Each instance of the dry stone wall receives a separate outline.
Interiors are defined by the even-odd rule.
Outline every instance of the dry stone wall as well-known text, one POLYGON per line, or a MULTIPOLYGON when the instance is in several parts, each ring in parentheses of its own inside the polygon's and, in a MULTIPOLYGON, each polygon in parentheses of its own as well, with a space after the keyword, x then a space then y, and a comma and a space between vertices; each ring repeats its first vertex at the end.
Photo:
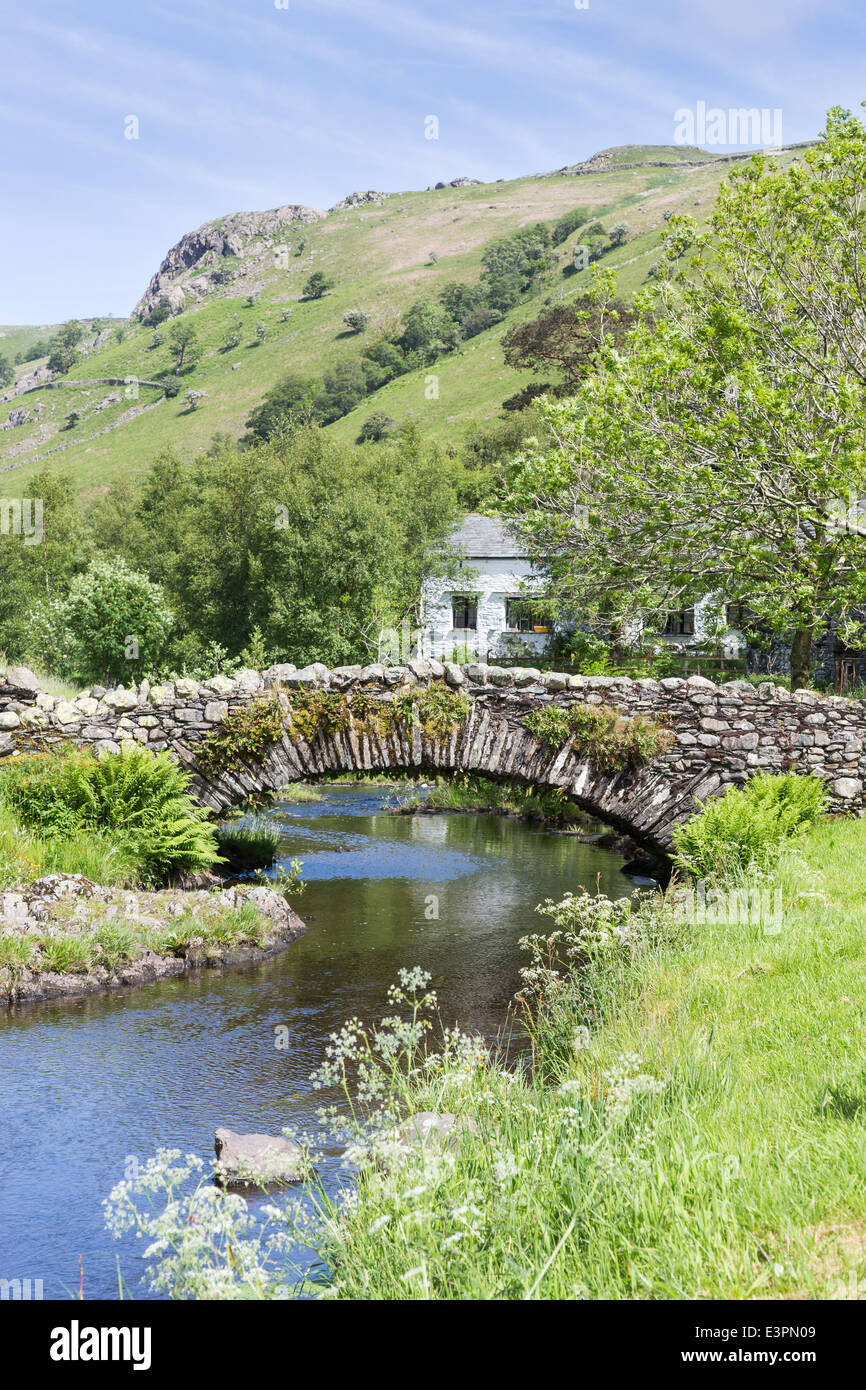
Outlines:
POLYGON ((109 750, 138 745, 168 750, 194 774, 196 795, 217 813, 256 794, 274 792, 292 782, 350 771, 470 771, 564 789, 589 811, 658 850, 667 850, 674 826, 693 813, 696 800, 710 797, 764 769, 818 774, 827 784, 834 810, 862 814, 864 803, 866 712, 863 702, 736 681, 720 686, 698 676, 659 680, 577 676, 476 664, 464 668, 421 659, 402 667, 275 666, 263 673, 247 670, 201 683, 191 680, 108 690, 98 685, 69 702, 44 693, 28 671, 13 668, 0 683, 0 757, 62 741, 109 750), (316 732, 308 743, 292 725, 292 709, 300 691, 341 691, 350 705, 354 691, 387 705, 399 695, 438 683, 469 696, 470 713, 447 737, 427 738, 419 727, 397 722, 389 733, 374 733, 352 724, 334 734, 316 732), (662 722, 669 732, 668 745, 643 767, 616 773, 591 765, 570 742, 552 751, 522 725, 528 713, 550 704, 566 706, 576 701, 662 722), (204 777, 197 763, 198 746, 232 711, 270 694, 279 699, 285 732, 261 760, 215 777, 204 777))

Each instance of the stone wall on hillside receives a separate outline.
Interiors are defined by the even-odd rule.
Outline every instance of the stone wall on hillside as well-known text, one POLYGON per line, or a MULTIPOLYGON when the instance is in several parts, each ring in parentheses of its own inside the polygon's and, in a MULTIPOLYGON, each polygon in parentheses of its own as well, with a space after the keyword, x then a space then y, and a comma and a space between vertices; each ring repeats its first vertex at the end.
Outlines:
POLYGON ((658 680, 579 676, 478 664, 462 667, 425 660, 398 667, 275 666, 263 673, 247 670, 201 683, 188 678, 152 687, 146 680, 132 689, 94 687, 70 702, 41 692, 32 675, 18 667, 0 682, 0 757, 61 741, 113 751, 128 745, 170 750, 194 774, 196 795, 217 813, 257 793, 277 791, 292 782, 349 771, 475 771, 540 786, 560 786, 592 813, 657 849, 667 850, 674 825, 694 813, 695 803, 764 769, 816 774, 826 782, 834 810, 863 813, 866 775, 866 707, 863 702, 735 681, 719 687, 699 676, 658 680), (292 726, 292 702, 300 691, 318 690, 345 693, 350 706, 355 691, 386 705, 397 695, 439 684, 468 695, 471 709, 462 723, 444 738, 427 738, 419 728, 397 724, 389 734, 365 732, 354 724, 334 734, 316 733, 309 744, 292 726), (646 765, 624 772, 607 772, 584 759, 571 741, 552 751, 524 728, 526 714, 549 705, 568 706, 574 702, 617 709, 624 716, 640 715, 665 725, 668 744, 646 765), (197 746, 237 708, 270 695, 280 700, 285 732, 260 761, 216 777, 204 777, 197 765, 197 746))

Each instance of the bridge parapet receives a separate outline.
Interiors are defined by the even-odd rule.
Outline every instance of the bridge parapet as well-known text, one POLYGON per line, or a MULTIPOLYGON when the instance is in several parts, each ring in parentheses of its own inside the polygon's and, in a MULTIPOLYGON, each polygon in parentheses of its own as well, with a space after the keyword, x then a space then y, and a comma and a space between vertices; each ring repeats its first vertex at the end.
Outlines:
POLYGON ((764 770, 814 773, 826 782, 834 810, 863 813, 866 772, 866 707, 863 702, 802 691, 793 695, 769 682, 757 688, 742 680, 719 686, 702 677, 633 680, 481 665, 462 667, 419 659, 404 666, 274 666, 263 673, 247 670, 201 683, 191 679, 108 690, 98 685, 69 702, 44 693, 30 673, 18 667, 0 682, 0 757, 63 741, 99 750, 144 745, 156 751, 167 749, 194 773, 196 793, 215 813, 293 782, 347 772, 476 772, 536 785, 562 787, 589 811, 658 849, 667 850, 674 825, 694 813, 695 803, 764 770), (558 748, 547 747, 523 723, 533 710, 576 704, 615 710, 625 717, 641 716, 668 730, 663 744, 646 764, 617 771, 593 764, 571 737, 558 748), (237 711, 262 698, 279 702, 283 731, 258 761, 234 762, 229 770, 205 773, 200 763, 202 744, 237 711), (364 702, 406 711, 406 698, 438 688, 467 696, 466 715, 448 732, 427 733, 414 721, 393 717, 380 729, 352 713, 364 702), (339 697, 344 716, 341 727, 320 727, 306 739, 292 718, 314 692, 339 697))

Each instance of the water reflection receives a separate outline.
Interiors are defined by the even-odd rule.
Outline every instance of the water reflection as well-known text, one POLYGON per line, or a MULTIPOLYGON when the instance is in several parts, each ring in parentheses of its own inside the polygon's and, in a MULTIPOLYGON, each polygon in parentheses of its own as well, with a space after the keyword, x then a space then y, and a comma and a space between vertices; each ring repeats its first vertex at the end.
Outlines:
MULTIPOLYGON (((46 1297, 64 1297, 64 1287, 78 1287, 78 1254, 83 1255, 86 1297, 117 1297, 115 1258, 119 1251, 126 1279, 136 1281, 138 1252, 132 1244, 112 1241, 103 1230, 100 1202, 133 1156, 143 1161, 161 1144, 210 1156, 214 1129, 220 1125, 278 1133, 283 1125, 310 1126, 318 1099, 311 1092, 308 1075, 321 1059, 326 1036, 351 1014, 371 1017, 382 1011, 386 990, 401 966, 420 965, 432 974, 444 1021, 493 1036, 502 1024, 518 982, 518 938, 545 925, 533 910, 538 902, 584 885, 619 897, 634 890, 616 856, 539 828, 496 816, 396 816, 383 809, 392 796, 386 788, 323 788, 320 803, 274 806, 267 817, 280 831, 282 862, 301 857, 308 886, 298 905, 311 930, 286 953, 259 966, 174 979, 120 993, 17 1009, 0 1019, 0 1277, 43 1278, 46 1297), (276 1029, 289 1028, 289 1050, 275 1047, 276 1029)), ((322 1172, 331 1189, 341 1179, 336 1155, 322 1172)))

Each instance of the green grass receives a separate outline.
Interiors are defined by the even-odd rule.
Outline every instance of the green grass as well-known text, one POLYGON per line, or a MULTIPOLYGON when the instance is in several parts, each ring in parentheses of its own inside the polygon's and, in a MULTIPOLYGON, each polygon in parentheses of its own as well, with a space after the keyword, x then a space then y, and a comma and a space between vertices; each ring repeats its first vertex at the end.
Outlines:
POLYGON ((321 792, 314 787, 303 783, 293 783, 280 790, 278 800, 292 804, 309 804, 319 802, 323 799, 321 792))
POLYGON ((219 827, 215 830, 218 852, 228 863, 230 867, 256 868, 269 866, 274 860, 278 851, 280 840, 279 834, 263 825, 237 826, 219 827))
POLYGON ((760 926, 667 925, 634 937, 628 947, 591 956, 582 969, 548 983, 532 1024, 534 1072, 510 1077, 494 1064, 417 1073, 401 1085, 408 1110, 453 1110, 473 1117, 478 1127, 447 1165, 429 1153, 387 1170, 369 1168, 359 1184, 358 1202, 329 1220, 322 1249, 332 1271, 327 1296, 349 1299, 777 1299, 861 1297, 866 1289, 866 1070, 862 1045, 866 1026, 866 824, 832 819, 811 829, 782 869, 783 930, 766 936, 760 926))
POLYGON ((112 973, 141 956, 145 948, 160 955, 196 959, 218 957, 230 948, 242 945, 262 946, 273 931, 273 924, 248 902, 234 908, 222 908, 217 898, 206 913, 187 912, 180 917, 163 920, 161 927, 113 919, 100 921, 97 913, 79 925, 78 930, 62 930, 63 913, 60 908, 53 909, 56 922, 53 931, 29 930, 25 933, 0 937, 0 994, 8 990, 26 969, 33 975, 90 974, 100 966, 112 973))
POLYGON ((193 946, 206 955, 218 952, 228 947, 243 944, 262 945, 272 929, 272 924, 249 903, 236 908, 217 912, 207 918, 189 913, 166 925, 163 931, 150 937, 147 942, 157 953, 184 956, 193 946))
POLYGON ((17 377, 32 370, 37 363, 33 362, 15 366, 14 357, 21 351, 29 347, 41 339, 47 341, 53 334, 59 325, 0 325, 0 355, 6 357, 13 366, 17 377))
POLYGON ((67 836, 42 836, 22 825, 11 810, 0 804, 0 889, 22 884, 51 873, 80 873, 104 886, 133 886, 139 881, 140 861, 132 846, 114 841, 107 833, 80 829, 67 836))
POLYGON ((425 810, 475 812, 500 814, 560 826, 589 821, 584 812, 559 788, 541 789, 464 773, 450 778, 439 778, 426 796, 410 795, 396 810, 405 814, 425 810))

